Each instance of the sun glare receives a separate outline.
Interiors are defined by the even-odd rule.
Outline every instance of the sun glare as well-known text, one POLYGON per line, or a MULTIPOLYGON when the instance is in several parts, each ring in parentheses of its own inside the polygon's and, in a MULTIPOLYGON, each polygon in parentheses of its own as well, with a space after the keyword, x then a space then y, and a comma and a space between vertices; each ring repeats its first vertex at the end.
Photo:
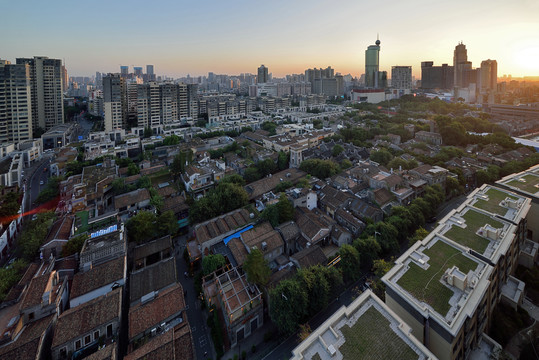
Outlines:
POLYGON ((519 66, 520 70, 526 74, 531 75, 539 75, 539 46, 534 46, 532 47, 528 47, 521 50, 515 54, 515 63, 519 66))

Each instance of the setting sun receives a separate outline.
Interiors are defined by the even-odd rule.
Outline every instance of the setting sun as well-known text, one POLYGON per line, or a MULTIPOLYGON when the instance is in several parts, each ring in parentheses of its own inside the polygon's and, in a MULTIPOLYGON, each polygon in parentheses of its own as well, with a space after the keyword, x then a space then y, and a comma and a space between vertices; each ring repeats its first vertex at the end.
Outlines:
POLYGON ((539 73, 539 45, 530 47, 521 50, 515 54, 515 62, 520 68, 522 72, 531 74, 535 74, 539 73))

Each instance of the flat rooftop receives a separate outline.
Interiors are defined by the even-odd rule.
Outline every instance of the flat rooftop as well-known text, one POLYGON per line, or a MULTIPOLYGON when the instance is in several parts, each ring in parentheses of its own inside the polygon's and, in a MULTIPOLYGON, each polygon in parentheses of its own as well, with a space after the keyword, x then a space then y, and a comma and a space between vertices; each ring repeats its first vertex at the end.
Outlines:
POLYGON ((491 259, 495 249, 504 238, 513 235, 508 233, 513 224, 496 218, 492 215, 478 211, 472 207, 464 206, 443 219, 441 225, 434 231, 463 246, 471 249, 491 259))
POLYGON ((426 359, 435 357, 428 350, 411 335, 408 326, 370 291, 365 292, 347 307, 343 306, 316 330, 293 351, 293 360, 310 359, 328 360, 333 359, 372 359, 376 360, 391 359, 426 359))
POLYGON ((465 320, 464 314, 471 313, 479 303, 483 293, 488 289, 488 276, 492 270, 487 264, 469 254, 463 249, 458 247, 435 233, 431 233, 422 241, 417 243, 413 246, 396 261, 396 265, 383 277, 384 283, 403 298, 427 316, 435 317, 451 331, 454 325, 465 320))
POLYGON ((530 201, 529 199, 510 191, 501 188, 488 185, 485 185, 472 193, 469 197, 469 204, 477 208, 488 212, 494 215, 498 215, 512 222, 517 223, 526 215, 528 208, 527 206, 530 201))
POLYGON ((497 184, 508 187, 508 188, 528 194, 536 197, 539 196, 539 164, 533 167, 520 173, 510 175, 505 177, 497 182, 497 184))

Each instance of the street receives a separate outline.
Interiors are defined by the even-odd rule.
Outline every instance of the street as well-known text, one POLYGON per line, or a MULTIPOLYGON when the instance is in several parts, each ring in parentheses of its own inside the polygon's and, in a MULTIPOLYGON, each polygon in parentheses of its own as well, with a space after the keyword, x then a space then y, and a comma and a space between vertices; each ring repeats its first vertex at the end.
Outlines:
POLYGON ((176 249, 176 265, 178 274, 177 277, 183 288, 187 293, 185 299, 187 310, 187 319, 190 325, 192 333, 195 349, 197 359, 214 358, 214 348, 209 330, 206 323, 206 312, 200 308, 200 301, 195 293, 194 286, 194 282, 193 278, 183 275, 189 270, 183 256, 183 252, 185 248, 187 239, 187 235, 174 238, 176 249))

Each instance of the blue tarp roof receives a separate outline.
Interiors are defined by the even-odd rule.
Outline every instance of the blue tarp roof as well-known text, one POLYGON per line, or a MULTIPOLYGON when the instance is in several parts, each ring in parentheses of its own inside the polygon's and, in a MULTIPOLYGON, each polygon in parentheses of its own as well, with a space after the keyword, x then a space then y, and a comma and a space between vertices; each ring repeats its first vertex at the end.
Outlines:
POLYGON ((249 230, 253 228, 253 225, 249 225, 241 230, 223 239, 223 243, 224 242, 226 246, 230 240, 234 238, 239 238, 241 234, 242 233, 249 230))

